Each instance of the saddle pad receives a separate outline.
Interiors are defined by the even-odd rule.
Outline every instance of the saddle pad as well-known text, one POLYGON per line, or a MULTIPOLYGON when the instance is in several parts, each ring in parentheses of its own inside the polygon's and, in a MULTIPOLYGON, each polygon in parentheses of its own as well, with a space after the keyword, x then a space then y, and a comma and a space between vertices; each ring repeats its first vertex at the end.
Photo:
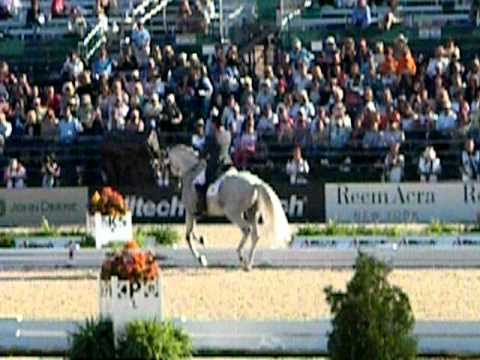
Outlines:
POLYGON ((218 193, 223 183, 223 177, 221 178, 210 185, 207 191, 207 197, 215 197, 218 193))
POLYGON ((232 174, 237 173, 237 169, 231 168, 233 169, 230 169, 226 172, 216 181, 210 185, 207 191, 207 197, 214 197, 217 195, 220 190, 222 185, 223 185, 224 178, 228 175, 232 174))

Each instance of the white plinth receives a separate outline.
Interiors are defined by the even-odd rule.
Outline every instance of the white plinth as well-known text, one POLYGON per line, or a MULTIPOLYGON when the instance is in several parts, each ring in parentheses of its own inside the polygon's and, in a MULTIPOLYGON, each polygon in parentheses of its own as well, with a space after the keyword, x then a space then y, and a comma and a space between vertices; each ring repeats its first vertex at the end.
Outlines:
POLYGON ((152 320, 163 321, 163 293, 160 277, 155 281, 131 284, 129 281, 119 280, 113 276, 110 281, 99 280, 99 308, 101 317, 108 318, 112 320, 115 337, 117 337, 124 329, 127 323, 136 320, 152 320))
POLYGON ((99 249, 103 246, 111 242, 125 242, 133 240, 132 214, 129 210, 124 216, 116 217, 107 216, 96 213, 93 215, 87 214, 87 231, 94 236, 96 244, 96 248, 99 249))

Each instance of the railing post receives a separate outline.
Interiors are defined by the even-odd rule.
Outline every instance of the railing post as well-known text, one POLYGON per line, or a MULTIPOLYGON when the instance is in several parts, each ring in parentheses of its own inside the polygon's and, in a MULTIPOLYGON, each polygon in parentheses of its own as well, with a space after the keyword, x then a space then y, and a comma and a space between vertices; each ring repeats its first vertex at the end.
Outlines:
POLYGON ((164 32, 166 35, 168 30, 167 21, 167 8, 168 0, 167 2, 163 8, 163 22, 164 28, 164 32))
POLYGON ((219 10, 220 34, 220 40, 222 44, 224 41, 224 13, 223 4, 223 0, 219 0, 219 5, 220 9, 219 10))

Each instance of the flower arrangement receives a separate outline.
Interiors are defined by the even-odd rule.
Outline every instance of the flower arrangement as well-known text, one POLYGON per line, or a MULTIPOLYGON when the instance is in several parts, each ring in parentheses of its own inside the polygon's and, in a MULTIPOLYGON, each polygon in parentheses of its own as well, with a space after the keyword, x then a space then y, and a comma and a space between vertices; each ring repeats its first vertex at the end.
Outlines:
POLYGON ((124 197, 118 192, 114 190, 110 187, 104 187, 99 194, 98 190, 93 195, 90 202, 90 211, 93 215, 95 212, 99 212, 103 215, 107 215, 113 217, 121 216, 125 215, 128 210, 124 197))
POLYGON ((156 280, 158 278, 160 270, 153 254, 149 251, 141 251, 136 241, 130 241, 126 243, 121 251, 117 251, 103 262, 100 275, 102 280, 108 280, 113 276, 117 276, 119 280, 128 280, 130 283, 141 282, 156 280))

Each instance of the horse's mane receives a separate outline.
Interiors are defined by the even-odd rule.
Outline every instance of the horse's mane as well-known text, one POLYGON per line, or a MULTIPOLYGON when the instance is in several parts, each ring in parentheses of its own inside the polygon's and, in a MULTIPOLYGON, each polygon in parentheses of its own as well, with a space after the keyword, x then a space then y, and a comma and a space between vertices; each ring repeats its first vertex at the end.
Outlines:
POLYGON ((176 155, 185 166, 186 175, 191 176, 195 176, 202 167, 203 169, 203 163, 199 159, 198 153, 190 146, 183 144, 177 144, 170 149, 171 152, 176 154, 176 155))
POLYGON ((193 147, 185 145, 186 144, 178 144, 174 146, 173 149, 177 148, 182 151, 187 153, 198 158, 198 154, 197 153, 193 148, 193 147))

